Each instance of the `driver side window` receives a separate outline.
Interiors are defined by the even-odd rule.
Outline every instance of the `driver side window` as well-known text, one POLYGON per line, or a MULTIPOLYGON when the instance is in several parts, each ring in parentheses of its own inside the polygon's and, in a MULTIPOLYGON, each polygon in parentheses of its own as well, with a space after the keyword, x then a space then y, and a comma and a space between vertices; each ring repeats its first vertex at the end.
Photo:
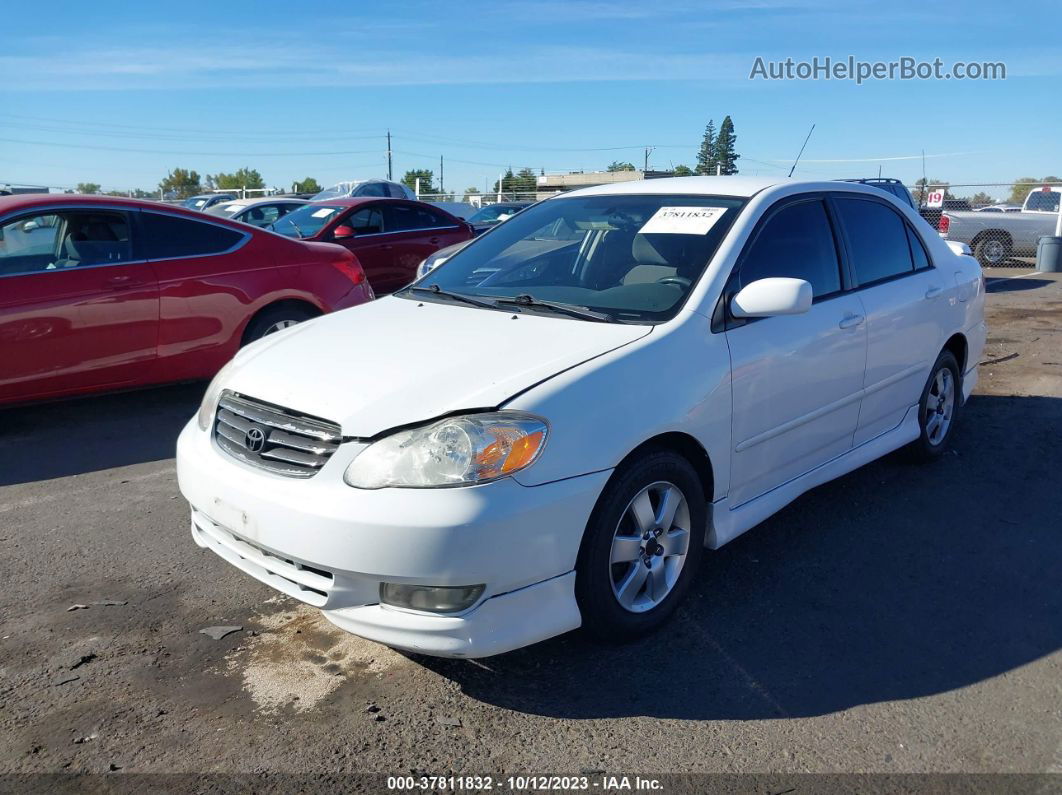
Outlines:
POLYGON ((841 291, 841 282, 839 260, 831 226, 822 200, 814 199, 788 205, 774 213, 759 231, 743 258, 738 275, 738 290, 759 279, 771 277, 788 277, 806 280, 811 284, 815 299, 841 291))
POLYGON ((41 213, 23 217, 0 226, 0 276, 31 273, 75 267, 122 263, 131 259, 131 252, 128 219, 124 213, 107 211, 71 211, 58 213, 41 213))

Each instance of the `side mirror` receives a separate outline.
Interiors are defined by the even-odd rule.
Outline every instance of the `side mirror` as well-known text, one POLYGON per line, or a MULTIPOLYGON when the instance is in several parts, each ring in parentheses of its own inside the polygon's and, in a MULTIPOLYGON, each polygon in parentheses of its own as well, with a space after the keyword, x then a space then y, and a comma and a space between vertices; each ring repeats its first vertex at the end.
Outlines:
POLYGON ((742 289, 731 301, 731 312, 734 317, 741 318, 764 317, 801 314, 806 312, 812 307, 813 291, 809 282, 801 279, 782 277, 771 277, 754 281, 742 289))
POLYGON ((355 231, 350 225, 338 225, 333 232, 333 240, 349 239, 355 236, 355 231))

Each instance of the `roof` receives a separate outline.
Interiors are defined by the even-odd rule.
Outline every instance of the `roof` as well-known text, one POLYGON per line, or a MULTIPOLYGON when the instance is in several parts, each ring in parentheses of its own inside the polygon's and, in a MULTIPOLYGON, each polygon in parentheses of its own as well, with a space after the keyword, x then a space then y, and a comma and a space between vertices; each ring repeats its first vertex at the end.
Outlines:
POLYGON ((576 190, 563 194, 564 197, 599 195, 634 194, 697 194, 748 198, 766 188, 785 182, 793 182, 783 177, 708 176, 691 176, 687 177, 659 178, 648 180, 639 180, 606 184, 576 190))
POLYGON ((250 199, 236 199, 219 204, 231 207, 247 208, 261 204, 291 203, 298 204, 308 204, 308 200, 295 197, 285 196, 273 196, 269 197, 261 197, 250 199))
MULTIPOLYGON (((203 213, 179 205, 150 200, 94 195, 70 194, 17 194, 8 196, 0 196, 0 216, 15 212, 53 207, 78 208, 122 208, 146 210, 153 210, 200 220, 204 219, 203 213)), ((214 215, 209 221, 225 223, 227 219, 214 215)))

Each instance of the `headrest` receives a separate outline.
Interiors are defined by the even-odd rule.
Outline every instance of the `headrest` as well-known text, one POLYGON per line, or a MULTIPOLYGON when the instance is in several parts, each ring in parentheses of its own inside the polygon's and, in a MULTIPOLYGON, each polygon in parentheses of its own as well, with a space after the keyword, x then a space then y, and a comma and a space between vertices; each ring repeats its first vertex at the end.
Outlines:
POLYGON ((687 242, 684 235, 654 234, 651 239, 646 235, 639 233, 634 238, 632 246, 632 255, 639 264, 680 267, 688 260, 686 249, 687 242))

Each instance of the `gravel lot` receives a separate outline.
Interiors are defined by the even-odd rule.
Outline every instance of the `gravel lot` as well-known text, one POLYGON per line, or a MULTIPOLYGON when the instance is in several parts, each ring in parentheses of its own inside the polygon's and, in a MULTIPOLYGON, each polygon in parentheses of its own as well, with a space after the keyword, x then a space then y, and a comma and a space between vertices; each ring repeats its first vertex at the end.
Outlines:
POLYGON ((203 385, 191 385, 0 412, 0 556, 5 583, 0 597, 0 772, 268 772, 281 775, 350 772, 578 773, 586 770, 650 774, 670 772, 1062 772, 1062 277, 1008 269, 989 274, 990 341, 981 365, 981 383, 959 424, 953 452, 932 466, 911 466, 895 455, 820 488, 717 553, 709 554, 691 597, 666 630, 630 647, 598 647, 577 633, 497 658, 474 662, 413 658, 339 632, 309 608, 276 594, 191 542, 186 505, 177 493, 172 455, 177 432, 195 410, 203 385), (216 641, 198 630, 215 625, 244 627, 216 641))

